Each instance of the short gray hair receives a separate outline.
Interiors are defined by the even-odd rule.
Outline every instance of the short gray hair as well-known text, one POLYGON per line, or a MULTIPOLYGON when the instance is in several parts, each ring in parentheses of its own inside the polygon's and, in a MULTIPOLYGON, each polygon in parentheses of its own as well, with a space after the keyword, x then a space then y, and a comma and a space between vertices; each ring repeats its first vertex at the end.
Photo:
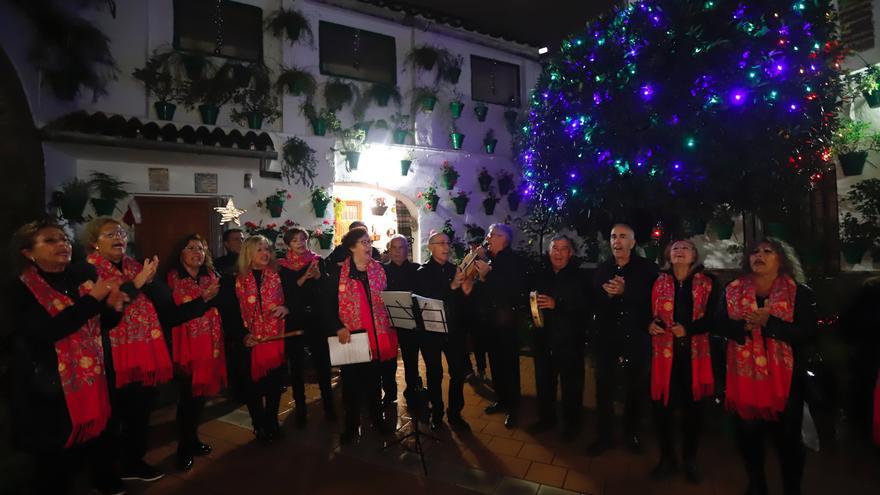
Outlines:
POLYGON ((390 249, 392 244, 395 240, 399 239, 403 240, 404 244, 407 248, 409 247, 409 243, 407 238, 404 235, 400 234, 394 234, 388 241, 386 245, 386 249, 390 249))
POLYGON ((568 241, 569 245, 573 252, 576 250, 575 244, 572 238, 564 234, 555 234, 550 240, 547 247, 548 251, 552 246, 555 241, 568 241))
POLYGON ((508 240, 508 244, 511 244, 513 240, 513 232, 512 228, 508 225, 503 223, 497 223, 489 225, 489 231, 496 230, 502 233, 508 240))

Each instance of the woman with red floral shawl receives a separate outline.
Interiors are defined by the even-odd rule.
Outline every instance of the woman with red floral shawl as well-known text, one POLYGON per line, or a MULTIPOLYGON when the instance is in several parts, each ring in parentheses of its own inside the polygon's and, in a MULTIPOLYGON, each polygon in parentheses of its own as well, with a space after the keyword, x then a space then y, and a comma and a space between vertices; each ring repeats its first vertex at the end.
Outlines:
POLYGON ((104 455, 109 451, 103 446, 109 439, 103 434, 111 414, 109 395, 99 323, 100 313, 105 306, 114 311, 119 311, 128 297, 119 290, 119 281, 107 279, 89 280, 70 269, 72 249, 70 241, 60 226, 47 221, 36 221, 22 226, 11 239, 20 265, 19 276, 10 291, 14 320, 11 326, 13 347, 12 358, 13 398, 11 405, 15 427, 16 442, 21 449, 33 454, 35 471, 29 493, 68 493, 76 457, 89 457, 94 487, 105 494, 125 488, 104 455))
POLYGON ((238 339, 247 349, 245 356, 247 362, 244 375, 246 402, 257 439, 261 441, 272 441, 280 435, 278 413, 284 377, 283 366, 285 362, 283 333, 288 310, 285 305, 282 283, 276 268, 275 256, 268 239, 261 235, 254 235, 245 240, 239 257, 238 272, 235 283, 235 291, 246 333, 238 339))
POLYGON ((784 492, 788 495, 801 493, 801 482, 805 459, 801 436, 804 396, 805 369, 800 351, 814 339, 817 331, 815 300, 811 289, 804 285, 800 264, 791 247, 776 238, 765 238, 753 244, 743 260, 743 276, 728 284, 718 312, 717 331, 728 339, 725 405, 735 414, 738 445, 749 477, 748 494, 767 494, 767 484, 764 469, 764 440, 767 435, 774 441, 780 459, 784 492))
POLYGON ((286 319, 286 333, 293 334, 285 339, 285 352, 287 357, 292 393, 296 408, 295 415, 296 426, 302 429, 306 424, 307 418, 305 396, 305 359, 307 346, 320 390, 326 419, 332 421, 336 419, 331 383, 329 353, 327 339, 321 327, 318 304, 321 299, 321 289, 325 268, 324 260, 317 254, 308 248, 309 235, 304 229, 294 226, 285 232, 283 239, 288 249, 286 256, 278 261, 280 275, 285 294, 285 303, 290 312, 286 319))
MULTIPOLYGON (((206 306, 203 314, 172 328, 172 356, 180 389, 180 393, 177 412, 178 434, 177 467, 184 472, 192 468, 194 455, 207 455, 213 449, 198 438, 198 424, 207 397, 216 396, 227 381, 222 325, 218 308, 206 306)), ((167 274, 167 279, 175 304, 183 305, 199 298, 215 307, 219 289, 219 276, 214 270, 206 241, 197 234, 191 234, 178 242, 171 256, 172 262, 167 274)))
POLYGON ((663 478, 673 473, 677 466, 674 442, 674 418, 676 408, 682 412, 683 455, 685 476, 692 483, 699 483, 699 474, 696 463, 696 455, 703 422, 703 399, 713 396, 714 384, 708 334, 719 292, 715 278, 703 272, 696 246, 690 240, 677 240, 667 246, 665 257, 668 268, 660 273, 653 285, 651 304, 654 319, 647 330, 652 335, 651 394, 654 403, 654 413, 661 453, 660 461, 652 473, 653 478, 663 478))
POLYGON ((345 418, 345 426, 340 438, 341 443, 351 443, 359 436, 361 406, 367 405, 375 428, 381 433, 389 432, 381 405, 381 387, 379 363, 397 359, 397 334, 391 324, 389 315, 380 295, 387 285, 385 272, 380 263, 372 258, 372 242, 369 234, 365 228, 356 228, 349 231, 341 241, 340 250, 349 254, 337 271, 330 276, 326 285, 325 308, 323 314, 329 334, 337 336, 341 344, 350 343, 352 331, 367 331, 370 348, 371 362, 342 366, 342 389, 345 418))

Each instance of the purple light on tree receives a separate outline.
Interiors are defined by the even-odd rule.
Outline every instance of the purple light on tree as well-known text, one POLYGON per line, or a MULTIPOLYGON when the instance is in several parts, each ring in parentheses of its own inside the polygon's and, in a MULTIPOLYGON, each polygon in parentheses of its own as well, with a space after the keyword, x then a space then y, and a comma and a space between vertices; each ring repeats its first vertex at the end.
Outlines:
POLYGON ((746 98, 746 94, 744 90, 740 89, 734 89, 730 94, 730 103, 735 106, 741 105, 745 102, 746 98))
POLYGON ((654 95, 654 91, 653 87, 649 84, 645 84, 647 85, 643 85, 640 89, 640 92, 642 99, 646 100, 650 100, 653 96, 654 95))

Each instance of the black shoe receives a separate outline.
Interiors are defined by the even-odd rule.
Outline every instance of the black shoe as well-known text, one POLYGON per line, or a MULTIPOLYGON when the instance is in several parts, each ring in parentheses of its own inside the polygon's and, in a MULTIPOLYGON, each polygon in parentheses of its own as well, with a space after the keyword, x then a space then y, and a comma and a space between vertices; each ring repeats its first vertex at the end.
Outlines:
POLYGON ((255 436, 257 441, 262 442, 267 442, 271 439, 266 429, 262 428, 255 428, 254 431, 255 436))
POLYGON ((440 415, 435 415, 431 417, 430 427, 432 431, 438 431, 442 428, 443 422, 443 417, 440 415))
POLYGON ((614 447, 614 443, 608 439, 598 439, 590 445, 587 449, 587 455, 591 457, 597 457, 602 455, 606 452, 614 447))
POLYGON ((156 481, 164 477, 166 475, 154 467, 149 465, 141 459, 131 465, 127 466, 123 469, 122 480, 136 480, 148 482, 156 481))
POLYGON ((526 431, 530 434, 535 435, 543 433, 550 431, 556 427, 556 422, 548 420, 540 420, 526 427, 526 431))
POLYGON ((177 469, 182 472, 185 472, 191 470, 194 464, 193 455, 189 453, 179 452, 177 454, 176 463, 177 469))
POLYGON ((278 422, 274 421, 271 425, 266 428, 266 434, 268 442, 272 442, 281 438, 282 434, 280 426, 278 422))
POLYGON ((447 419, 448 423, 453 430, 459 432, 467 432, 471 431, 469 424, 459 415, 454 415, 450 414, 447 419))
POLYGON ((494 402, 485 408, 484 411, 485 414, 490 415, 499 413, 504 412, 505 408, 498 402, 494 402))
POLYGON ((517 427, 518 421, 516 415, 514 414, 509 413, 506 417, 504 423, 504 424, 507 429, 512 429, 517 427))
POLYGON ((643 453, 643 448, 638 435, 637 434, 633 434, 628 437, 627 446, 630 451, 635 454, 639 454, 643 453))
POLYGON ((126 489, 125 485, 120 478, 113 476, 114 477, 104 478, 100 480, 96 480, 93 484, 96 491, 97 491, 102 495, 126 495, 126 489))
POLYGON ((382 435, 386 435, 392 432, 391 428, 388 424, 384 414, 373 418, 372 423, 373 429, 382 435))
POLYGON ((701 481, 701 477, 695 461, 686 461, 684 464, 684 471, 685 477, 687 481, 693 484, 699 484, 701 481))
POLYGON ((346 445, 351 444, 360 436, 359 427, 355 426, 356 427, 347 427, 340 435, 339 441, 341 445, 346 445))
POLYGON ((295 415, 295 425, 298 429, 302 429, 306 427, 307 421, 307 416, 305 408, 301 408, 297 407, 295 415))
POLYGON ((651 472, 650 477, 654 480, 662 480, 668 478, 674 474, 676 470, 675 463, 665 458, 660 460, 653 470, 651 472))

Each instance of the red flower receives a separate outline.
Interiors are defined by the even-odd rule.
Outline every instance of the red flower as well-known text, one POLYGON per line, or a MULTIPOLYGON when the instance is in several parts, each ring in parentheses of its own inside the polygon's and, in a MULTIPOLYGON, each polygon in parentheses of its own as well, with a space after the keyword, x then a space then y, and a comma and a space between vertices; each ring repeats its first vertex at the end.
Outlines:
POLYGON ((292 194, 289 193, 286 195, 287 199, 292 199, 292 194))
POLYGON ((284 224, 289 227, 294 225, 294 222, 292 220, 288 219, 289 220, 286 220, 284 224))
POLYGON ((276 228, 276 224, 272 223, 271 223, 266 226, 267 229, 272 229, 276 228))
POLYGON ((325 219, 323 222, 323 224, 328 225, 331 223, 329 221, 325 219))

